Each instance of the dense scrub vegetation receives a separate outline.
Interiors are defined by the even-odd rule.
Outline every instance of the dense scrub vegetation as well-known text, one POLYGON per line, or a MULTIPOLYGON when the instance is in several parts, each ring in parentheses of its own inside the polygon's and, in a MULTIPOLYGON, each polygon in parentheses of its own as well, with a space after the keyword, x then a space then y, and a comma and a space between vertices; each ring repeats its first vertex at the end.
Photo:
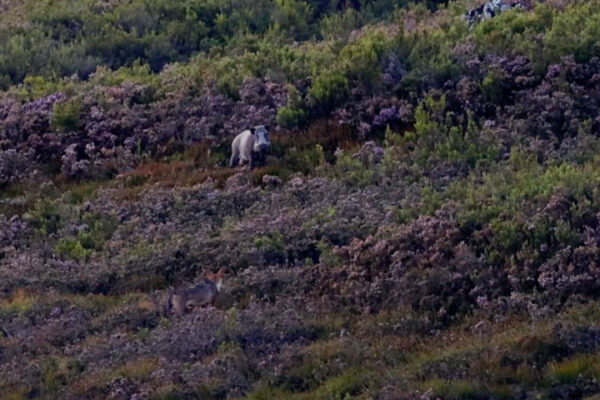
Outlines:
MULTIPOLYGON (((213 0, 188 0, 179 2, 139 0, 131 1, 60 0, 39 3, 31 0, 20 3, 10 1, 4 17, 0 18, 0 37, 3 44, 0 48, 0 81, 4 87, 21 81, 28 75, 40 75, 46 77, 56 77, 76 75, 83 79, 93 72, 100 64, 113 69, 131 65, 137 60, 149 65, 153 71, 159 71, 168 63, 185 60, 199 51, 212 58, 223 55, 223 48, 244 46, 243 42, 259 39, 264 36, 278 42, 302 41, 312 37, 319 38, 343 35, 359 25, 378 20, 392 12, 398 3, 390 0, 365 1, 315 0, 304 1, 232 0, 226 2, 213 0)), ((428 5, 435 8, 437 1, 433 0, 428 5)))
POLYGON ((470 29, 462 16, 471 3, 367 1, 81 1, 0 2, 0 203, 0 398, 147 399, 272 398, 327 399, 593 399, 600 395, 600 270, 600 1, 531 3, 531 7, 509 10, 470 29), (273 124, 273 152, 266 167, 253 171, 226 168, 230 139, 247 125, 273 124), (229 277, 215 307, 176 317, 167 310, 168 294, 223 266, 229 277))

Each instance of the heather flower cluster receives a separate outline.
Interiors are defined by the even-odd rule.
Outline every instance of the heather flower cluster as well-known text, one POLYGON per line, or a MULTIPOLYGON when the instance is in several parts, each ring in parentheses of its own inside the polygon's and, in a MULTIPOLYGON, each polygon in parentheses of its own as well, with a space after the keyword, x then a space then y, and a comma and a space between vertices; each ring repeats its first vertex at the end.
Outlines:
POLYGON ((22 105, 17 99, 5 95, 0 105, 0 150, 0 184, 9 184, 27 177, 36 165, 39 169, 49 164, 59 164, 61 173, 70 178, 97 178, 115 175, 133 168, 148 156, 155 157, 172 154, 191 144, 200 142, 219 143, 225 142, 249 126, 260 124, 274 124, 276 111, 286 100, 285 88, 280 85, 256 79, 248 79, 240 87, 240 100, 234 100, 219 93, 211 86, 206 86, 199 97, 189 93, 175 93, 147 104, 153 95, 151 87, 126 81, 117 86, 95 87, 68 99, 60 92, 22 105))
MULTIPOLYGON (((38 399, 303 399, 592 399, 600 393, 600 296, 600 62, 597 37, 598 1, 539 5, 507 11, 468 26, 458 3, 437 12, 393 2, 250 2, 236 11, 211 1, 190 1, 185 12, 167 5, 142 7, 134 0, 127 11, 115 1, 95 4, 80 26, 66 24, 61 0, 43 6, 49 15, 24 16, 68 42, 67 31, 90 35, 89 19, 111 16, 110 23, 140 35, 139 39, 94 44, 65 55, 91 65, 88 75, 53 81, 32 74, 0 96, 0 398, 38 399), (231 139, 246 127, 260 124, 272 126, 272 148, 265 167, 252 170, 227 167, 231 139), (214 306, 198 307, 176 316, 168 299, 175 292, 190 287, 221 267, 227 272, 214 306), (112 69, 95 65, 107 59, 106 50, 130 43, 151 66, 116 58, 112 69), (159 10, 171 24, 166 27, 156 23, 159 10), (207 53, 186 60, 198 45, 207 53)), ((22 79, 0 65, 0 86, 22 79)), ((12 42, 0 48, 0 56, 15 52, 12 42)))

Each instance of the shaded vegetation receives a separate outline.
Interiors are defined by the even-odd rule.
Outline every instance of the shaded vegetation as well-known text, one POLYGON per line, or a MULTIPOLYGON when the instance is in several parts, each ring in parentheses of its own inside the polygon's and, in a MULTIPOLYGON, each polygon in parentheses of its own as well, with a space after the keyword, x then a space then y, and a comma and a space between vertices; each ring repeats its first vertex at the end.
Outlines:
POLYGON ((0 3, 0 258, 0 398, 301 399, 595 399, 600 393, 600 298, 600 138, 600 2, 531 2, 469 27, 462 14, 474 5, 466 2, 328 1, 84 1, 20 2, 9 0, 0 3), (177 318, 168 309, 167 298, 173 289, 187 286, 222 266, 228 270, 225 286, 214 308, 200 309, 177 318), (272 125, 273 147, 266 166, 252 171, 227 167, 231 138, 256 123, 272 125))

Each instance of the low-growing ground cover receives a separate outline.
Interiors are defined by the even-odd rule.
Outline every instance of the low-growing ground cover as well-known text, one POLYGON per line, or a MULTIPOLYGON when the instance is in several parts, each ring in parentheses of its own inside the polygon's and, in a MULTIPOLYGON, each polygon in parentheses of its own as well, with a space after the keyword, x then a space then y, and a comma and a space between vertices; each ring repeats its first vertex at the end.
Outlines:
POLYGON ((184 6, 143 2, 81 2, 79 21, 63 0, 30 11, 30 3, 0 2, 0 39, 0 61, 14 56, 19 43, 44 36, 54 60, 43 69, 23 46, 21 77, 9 62, 0 71, 0 156, 0 399, 219 399, 244 397, 254 399, 594 399, 600 392, 599 218, 600 74, 597 1, 536 3, 484 21, 470 30, 461 14, 472 5, 463 2, 410 4, 387 2, 230 2, 190 1, 184 6), (226 168, 230 139, 245 126, 259 123, 271 123, 273 146, 267 167, 252 171, 226 168), (200 309, 177 318, 168 310, 168 295, 223 266, 228 274, 215 308, 200 309), (90 64, 78 77, 67 77, 62 58, 90 64), (180 36, 188 29, 175 23, 184 13, 197 37, 180 36), (173 54, 151 43, 175 42, 173 54), (137 62, 124 56, 131 45, 139 54, 137 62))

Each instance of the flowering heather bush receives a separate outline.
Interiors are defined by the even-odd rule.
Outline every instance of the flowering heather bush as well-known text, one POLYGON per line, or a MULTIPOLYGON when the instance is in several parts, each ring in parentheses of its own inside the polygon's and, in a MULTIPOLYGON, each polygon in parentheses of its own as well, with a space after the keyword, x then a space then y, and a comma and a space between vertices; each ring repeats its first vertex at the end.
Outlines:
MULTIPOLYGON (((150 67, 120 59, 88 76, 49 80, 0 67, 0 86, 26 79, 0 97, 0 398, 85 399, 369 398, 408 399, 593 398, 598 395, 600 222, 600 119, 600 62, 597 54, 597 1, 512 10, 467 30, 460 1, 435 13, 396 2, 287 2, 247 4, 237 12, 213 2, 191 2, 184 13, 165 5, 165 20, 178 22, 166 28, 156 21, 156 6, 133 1, 127 11, 117 2, 96 4, 80 28, 61 0, 55 15, 47 4, 32 26, 46 26, 67 44, 71 32, 90 28, 87 18, 115 18, 106 28, 140 33, 138 49, 131 39, 89 44, 95 52, 64 55, 94 68, 114 47, 137 53, 150 67), (266 167, 252 170, 225 168, 231 139, 244 128, 259 124, 273 125, 273 148, 266 167), (214 307, 197 308, 175 316, 169 305, 169 295, 194 284, 223 267, 227 273, 214 307), (185 59, 199 46, 208 53, 185 59), (144 41, 154 31, 151 47, 144 41)), ((15 52, 13 41, 0 46, 0 60, 15 52)), ((0 14, 0 38, 9 33, 0 14)))
POLYGON ((210 86, 206 86, 202 95, 197 97, 185 92, 174 93, 156 101, 151 101, 154 95, 151 87, 126 81, 116 86, 86 88, 85 93, 69 100, 61 92, 22 105, 14 99, 5 96, 2 104, 0 126, 0 146, 9 151, 0 158, 2 183, 7 184, 27 176, 32 168, 21 168, 26 161, 43 164, 58 163, 62 172, 69 178, 95 178, 109 176, 131 169, 141 161, 144 156, 161 156, 184 150, 184 146, 201 141, 218 142, 231 139, 235 135, 249 126, 260 124, 274 124, 277 109, 285 100, 285 90, 281 85, 256 79, 248 79, 240 86, 241 100, 235 101, 217 92, 210 86), (11 155, 11 151, 17 151, 21 155, 11 155))
POLYGON ((0 151, 0 186, 4 186, 24 179, 29 176, 33 169, 32 166, 32 158, 19 153, 14 149, 10 149, 5 151, 0 151))
POLYGON ((373 128, 385 128, 388 124, 397 127, 409 127, 413 122, 414 106, 405 100, 394 97, 374 96, 335 110, 334 109, 332 117, 339 125, 349 125, 356 128, 363 137, 370 133, 373 128))

